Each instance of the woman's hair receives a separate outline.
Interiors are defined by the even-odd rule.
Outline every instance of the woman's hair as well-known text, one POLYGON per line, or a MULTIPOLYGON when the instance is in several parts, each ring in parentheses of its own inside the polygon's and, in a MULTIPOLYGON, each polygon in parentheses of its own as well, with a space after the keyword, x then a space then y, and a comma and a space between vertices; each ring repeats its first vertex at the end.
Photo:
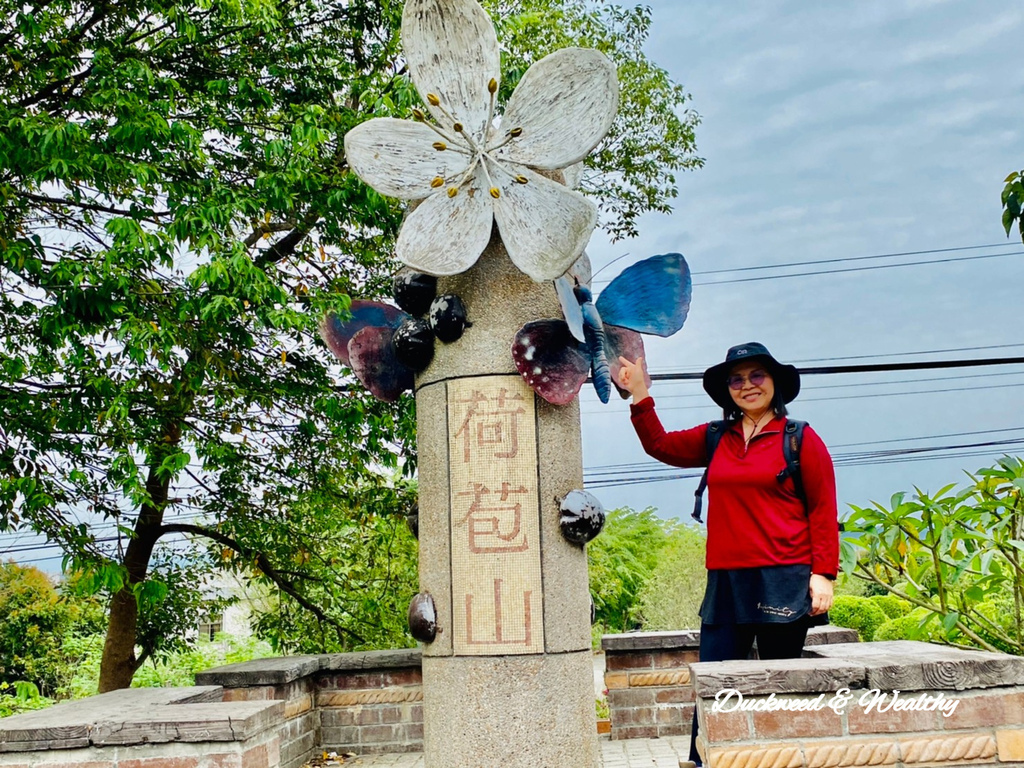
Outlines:
MULTIPOLYGON (((772 403, 772 407, 776 416, 783 417, 788 414, 788 410, 783 400, 779 389, 776 389, 773 396, 772 403)), ((723 417, 727 422, 732 423, 741 420, 742 416, 742 412, 735 403, 731 403, 729 408, 723 408, 723 417)))

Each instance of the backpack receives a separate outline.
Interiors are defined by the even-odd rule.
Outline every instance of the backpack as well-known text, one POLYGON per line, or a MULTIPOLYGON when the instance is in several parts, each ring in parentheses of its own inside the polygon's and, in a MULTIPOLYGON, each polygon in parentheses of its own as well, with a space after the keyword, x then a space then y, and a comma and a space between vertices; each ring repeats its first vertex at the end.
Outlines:
MULTIPOLYGON (((782 447, 786 467, 778 473, 776 478, 781 484, 788 476, 793 478, 797 496, 802 500, 806 500, 800 474, 800 463, 799 456, 806 422, 786 419, 782 447)), ((708 424, 706 436, 707 465, 695 494, 695 503, 692 517, 698 522, 703 522, 701 515, 703 493, 706 489, 711 460, 722 437, 727 423, 723 421, 713 421, 708 424)))

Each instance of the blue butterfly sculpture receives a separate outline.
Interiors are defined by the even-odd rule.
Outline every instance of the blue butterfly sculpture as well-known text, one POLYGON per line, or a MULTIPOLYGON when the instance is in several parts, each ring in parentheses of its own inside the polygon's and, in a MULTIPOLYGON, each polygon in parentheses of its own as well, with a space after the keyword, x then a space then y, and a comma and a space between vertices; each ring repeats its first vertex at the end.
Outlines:
POLYGON ((533 390, 548 402, 561 405, 571 402, 590 374, 601 402, 607 403, 614 383, 623 397, 629 396, 617 384, 620 366, 619 356, 632 360, 644 354, 641 333, 667 337, 679 330, 685 322, 691 298, 691 279, 688 265, 681 254, 671 253, 651 257, 628 267, 613 280, 594 303, 590 288, 563 277, 554 282, 566 320, 540 320, 525 324, 516 334, 512 347, 512 355, 517 369, 533 390))

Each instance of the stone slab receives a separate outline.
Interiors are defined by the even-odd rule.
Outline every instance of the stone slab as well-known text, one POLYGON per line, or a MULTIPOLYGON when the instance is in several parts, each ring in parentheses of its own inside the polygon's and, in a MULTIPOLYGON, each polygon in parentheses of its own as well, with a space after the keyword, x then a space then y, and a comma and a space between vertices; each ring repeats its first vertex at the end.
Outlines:
POLYGON ((836 691, 840 688, 864 688, 868 673, 863 664, 824 658, 801 658, 797 659, 747 661, 701 662, 690 665, 692 682, 699 697, 713 697, 721 690, 734 689, 746 695, 836 691))
POLYGON ((210 669, 197 674, 196 679, 197 684, 233 687, 286 684, 303 677, 309 676, 319 671, 325 656, 315 655, 303 655, 259 659, 210 669))
POLYGON ((178 689, 126 689, 62 704, 46 709, 6 718, 0 724, 0 752, 43 750, 64 750, 90 746, 143 744, 166 742, 244 741, 283 722, 284 702, 274 701, 220 702, 221 687, 195 687, 178 689))
POLYGON ((811 627, 808 631, 805 642, 805 647, 843 643, 854 643, 858 642, 858 636, 856 630, 847 628, 830 625, 811 627))
POLYGON ((690 630, 651 632, 641 632, 605 635, 602 638, 602 649, 606 652, 614 652, 687 649, 695 650, 699 649, 700 641, 700 630, 690 630))
MULTIPOLYGON (((699 650, 700 634, 698 629, 652 632, 638 632, 604 635, 602 639, 602 648, 607 652, 617 652, 685 649, 690 650, 699 650)), ((820 627, 813 627, 808 632, 805 646, 812 646, 856 642, 857 634, 855 630, 828 625, 820 627)))
POLYGON ((1024 685, 1024 658, 979 650, 955 648, 932 643, 900 640, 879 642, 839 644, 816 647, 807 652, 810 657, 840 659, 863 665, 867 671, 867 687, 885 690, 959 690, 1024 685))
POLYGON ((422 651, 418 648, 392 650, 330 654, 323 658, 320 671, 327 672, 362 671, 379 669, 420 668, 422 659, 422 651))

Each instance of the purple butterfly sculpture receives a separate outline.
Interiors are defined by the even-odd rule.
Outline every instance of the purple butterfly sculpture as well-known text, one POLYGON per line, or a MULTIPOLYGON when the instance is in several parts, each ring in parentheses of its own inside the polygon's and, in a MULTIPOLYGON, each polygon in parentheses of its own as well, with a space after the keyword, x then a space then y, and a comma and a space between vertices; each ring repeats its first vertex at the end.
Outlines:
POLYGON ((361 383, 378 399, 389 402, 397 401, 402 392, 413 389, 414 371, 396 360, 392 339, 395 331, 410 315, 395 307, 377 301, 353 300, 351 307, 351 319, 343 321, 334 313, 327 314, 321 325, 321 336, 333 353, 351 369, 361 383))
POLYGON ((620 356, 632 361, 644 354, 641 332, 666 337, 679 330, 685 322, 691 298, 691 279, 688 265, 681 254, 672 253, 651 257, 628 267, 609 284, 594 303, 589 287, 562 277, 554 282, 566 320, 540 320, 525 324, 516 334, 512 347, 512 355, 517 369, 533 390, 548 402, 559 405, 570 403, 590 374, 601 402, 607 404, 613 384, 624 398, 629 395, 617 386, 620 356))

